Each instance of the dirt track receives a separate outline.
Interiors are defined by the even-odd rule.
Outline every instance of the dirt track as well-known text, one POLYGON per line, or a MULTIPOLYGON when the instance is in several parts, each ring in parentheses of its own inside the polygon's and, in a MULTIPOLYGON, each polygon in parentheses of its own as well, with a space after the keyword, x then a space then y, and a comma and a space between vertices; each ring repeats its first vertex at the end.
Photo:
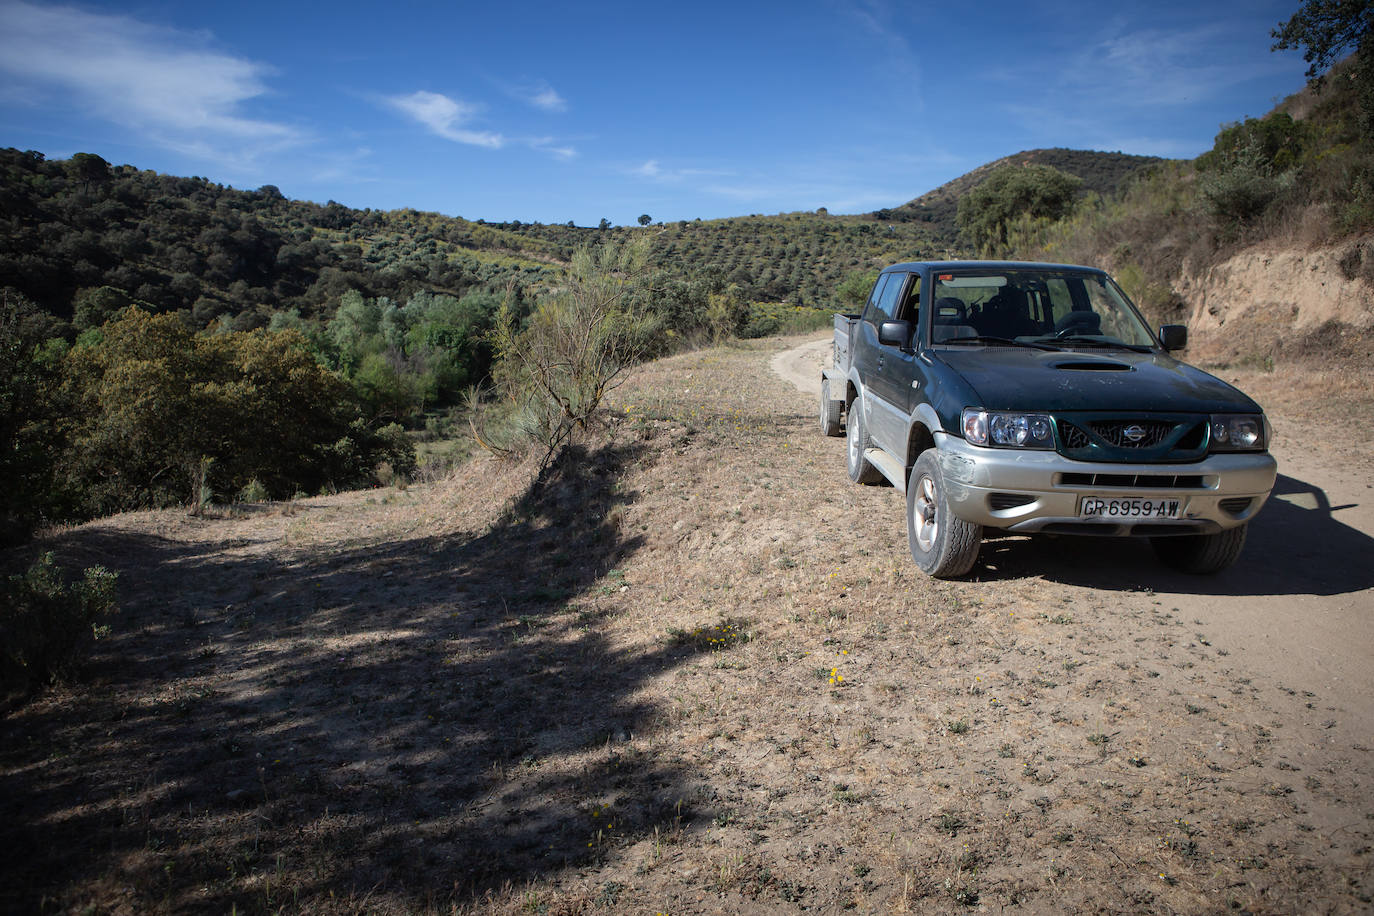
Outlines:
MULTIPOLYGON (((1252 526, 1245 551, 1235 567, 1214 578, 1155 577, 1160 571, 1149 552, 1130 549, 1139 545, 1086 545, 1093 557, 1108 558, 1109 565, 1096 569, 1066 569, 1050 560, 1043 573, 1046 579, 1080 582, 1107 596, 1128 589, 1154 588, 1155 594, 1234 652, 1235 664, 1253 675, 1301 692, 1339 698, 1339 718, 1352 730, 1374 737, 1374 483, 1367 446, 1362 455, 1345 455, 1311 447, 1284 431, 1305 429, 1304 417, 1268 411, 1278 431, 1275 453, 1281 471, 1272 499, 1252 526)), ((819 397, 821 368, 828 363, 832 342, 828 335, 775 356, 773 369, 813 399, 819 397)), ((899 525, 902 513, 894 497, 891 523, 899 525)))

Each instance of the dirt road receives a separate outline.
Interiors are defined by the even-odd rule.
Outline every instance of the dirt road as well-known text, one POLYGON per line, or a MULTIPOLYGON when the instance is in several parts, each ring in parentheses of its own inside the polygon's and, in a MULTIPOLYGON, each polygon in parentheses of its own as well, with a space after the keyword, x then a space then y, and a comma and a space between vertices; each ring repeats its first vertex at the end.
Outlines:
MULTIPOLYGON (((1108 597, 1127 590, 1149 589, 1218 644, 1229 646, 1237 668, 1299 692, 1339 698, 1343 725, 1374 737, 1374 476, 1370 473, 1368 448, 1361 457, 1313 447, 1286 431, 1306 428, 1306 417, 1268 409, 1279 434, 1274 449, 1281 472, 1270 502, 1252 526, 1245 552, 1235 567, 1216 577, 1183 577, 1162 569, 1142 545, 1114 543, 1069 543, 1072 552, 1093 560, 1090 565, 1063 563, 1061 549, 1028 539, 1006 549, 1020 569, 1036 568, 1048 580, 1083 584, 1108 597)), ((774 356, 772 369, 812 399, 819 398, 821 369, 830 358, 831 340, 828 335, 774 356)), ((900 524, 901 510, 894 495, 891 524, 900 524)))

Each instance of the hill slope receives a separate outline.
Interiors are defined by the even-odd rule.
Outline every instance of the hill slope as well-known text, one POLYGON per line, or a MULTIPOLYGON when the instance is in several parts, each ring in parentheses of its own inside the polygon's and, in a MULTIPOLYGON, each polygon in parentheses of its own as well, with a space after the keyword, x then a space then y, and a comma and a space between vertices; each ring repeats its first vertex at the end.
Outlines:
POLYGON ((220 320, 242 329, 266 325, 274 313, 294 311, 306 318, 329 318, 346 291, 403 302, 417 291, 457 295, 473 289, 504 290, 511 282, 535 295, 554 283, 576 247, 648 233, 653 239, 653 263, 666 279, 718 289, 733 284, 742 300, 829 306, 843 277, 897 261, 959 252, 954 216, 958 196, 1003 162, 1041 162, 1082 177, 1086 188, 1105 195, 1114 191, 1133 173, 1159 160, 1118 154, 1056 149, 1027 151, 989 164, 896 208, 853 217, 810 212, 610 228, 476 221, 411 210, 357 210, 333 201, 323 205, 286 199, 271 185, 252 191, 110 164, 95 154, 78 154, 69 160, 47 161, 40 153, 0 150, 0 287, 14 288, 62 320, 76 320, 79 327, 98 325, 114 308, 132 301, 154 311, 184 310, 198 328, 220 320))
POLYGON ((1158 157, 1140 156, 1115 152, 1101 152, 1056 148, 1023 151, 983 165, 890 211, 878 211, 896 220, 913 220, 928 224, 939 241, 952 245, 957 242, 958 228, 956 221, 958 199, 980 183, 995 169, 1006 164, 1034 164, 1050 166, 1078 177, 1083 180, 1083 189, 1105 197, 1119 193, 1129 180, 1141 170, 1168 161, 1158 157))
POLYGON ((197 328, 219 320, 241 329, 264 326, 276 312, 294 311, 306 318, 329 318, 347 291, 403 302, 419 291, 460 296, 473 288, 502 292, 512 285, 535 297, 555 283, 576 247, 646 235, 653 240, 653 262, 665 279, 717 290, 734 283, 742 300, 829 304, 834 288, 847 273, 926 253, 931 233, 921 225, 878 226, 870 218, 804 213, 630 227, 602 228, 476 221, 411 210, 357 210, 332 201, 325 205, 288 200, 272 185, 249 192, 197 179, 161 175, 84 153, 62 161, 48 161, 39 153, 0 149, 0 288, 13 288, 62 320, 76 320, 79 327, 98 326, 113 309, 134 301, 153 311, 184 311, 197 328))

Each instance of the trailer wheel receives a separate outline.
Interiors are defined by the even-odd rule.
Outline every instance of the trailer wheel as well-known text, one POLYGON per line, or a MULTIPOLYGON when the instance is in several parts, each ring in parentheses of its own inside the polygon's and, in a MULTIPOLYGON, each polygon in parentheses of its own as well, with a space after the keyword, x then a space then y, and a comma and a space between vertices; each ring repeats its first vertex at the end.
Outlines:
POLYGON ((831 399, 829 378, 823 378, 821 385, 819 418, 821 431, 828 437, 837 437, 843 434, 843 428, 841 422, 843 402, 831 399))

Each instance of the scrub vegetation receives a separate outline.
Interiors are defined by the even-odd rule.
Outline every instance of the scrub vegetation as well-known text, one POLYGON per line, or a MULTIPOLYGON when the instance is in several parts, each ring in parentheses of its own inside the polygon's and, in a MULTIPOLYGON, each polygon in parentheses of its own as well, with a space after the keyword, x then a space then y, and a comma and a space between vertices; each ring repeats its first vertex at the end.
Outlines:
POLYGON ((1350 57, 1330 70, 1319 87, 1314 84, 1285 100, 1271 114, 1228 125, 1217 135, 1213 149, 1193 161, 1171 161, 1140 171, 1118 195, 1085 194, 1058 219, 1009 200, 1010 192, 992 194, 992 202, 980 208, 971 203, 960 221, 967 239, 987 252, 1011 252, 1015 257, 1097 265, 1110 270, 1155 323, 1180 319, 1184 304, 1176 291, 1189 275, 1198 275, 1246 247, 1269 245, 1283 248, 1346 245, 1341 267, 1348 277, 1374 283, 1374 253, 1362 241, 1374 227, 1374 136, 1362 127, 1360 60, 1350 57))

